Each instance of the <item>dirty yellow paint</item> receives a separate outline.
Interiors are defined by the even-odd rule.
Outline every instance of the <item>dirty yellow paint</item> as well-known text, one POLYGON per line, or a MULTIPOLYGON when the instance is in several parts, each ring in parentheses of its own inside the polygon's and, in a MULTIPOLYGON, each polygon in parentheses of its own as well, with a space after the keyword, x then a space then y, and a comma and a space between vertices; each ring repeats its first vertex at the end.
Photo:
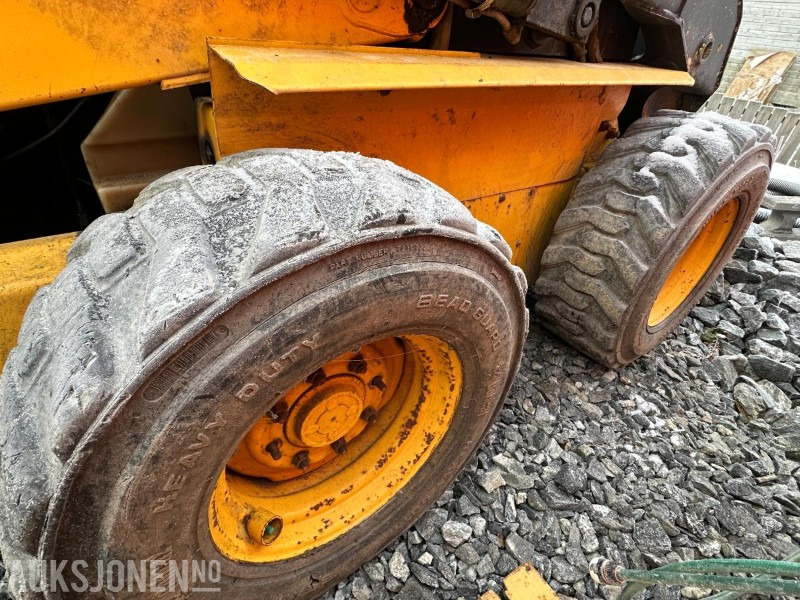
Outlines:
POLYGON ((539 187, 520 190, 469 200, 463 202, 475 217, 490 224, 497 229, 512 248, 512 261, 523 270, 529 282, 534 282, 538 274, 541 257, 550 238, 558 216, 566 205, 577 182, 577 178, 569 181, 539 187))
POLYGON ((505 593, 508 600, 558 600, 558 597, 532 565, 526 563, 519 567, 503 579, 506 588, 505 593))
POLYGON ((0 366, 4 365, 9 352, 16 344, 18 333, 23 316, 32 297, 40 287, 49 283, 62 270, 66 263, 66 253, 74 241, 77 234, 62 235, 5 244, 0 244, 0 366))
POLYGON ((400 338, 387 338, 331 360, 306 380, 299 383, 280 400, 284 405, 256 421, 218 478, 208 509, 208 521, 212 539, 218 550, 228 558, 247 563, 268 563, 286 560, 321 547, 363 523, 399 494, 420 470, 449 431, 461 397, 463 381, 461 359, 446 342, 430 335, 405 335, 400 338), (303 451, 308 462, 296 469, 295 457, 303 451), (270 452, 267 444, 280 440, 279 444, 270 452), (380 385, 374 383, 377 373, 383 377, 380 385), (342 451, 335 450, 342 441, 347 447, 342 451), (363 369, 351 365, 354 360, 363 364, 363 369), (372 411, 370 419, 363 418, 366 410, 372 411))
POLYGON ((327 46, 262 42, 210 41, 209 50, 233 66, 241 77, 276 94, 312 92, 483 87, 550 87, 628 85, 669 85, 692 86, 695 80, 687 73, 632 64, 588 63, 544 58, 495 56, 469 52, 439 51, 419 49, 327 46))
POLYGON ((414 37, 424 31, 409 31, 404 0, 297 0, 288 9, 286 3, 269 0, 128 0, 124 2, 103 0, 5 0, 0 27, 3 48, 0 59, 3 84, 0 88, 0 110, 140 85, 202 73, 208 71, 206 41, 211 36, 247 39, 288 40, 332 44, 385 44, 414 37))
MULTIPOLYGON (((514 249, 513 261, 523 268, 532 282, 537 272, 539 259, 585 160, 608 142, 607 132, 627 100, 630 86, 484 86, 475 80, 476 87, 350 91, 320 91, 274 94, 262 85, 243 78, 236 66, 212 50, 210 62, 218 149, 222 156, 249 149, 271 147, 351 151, 392 161, 438 184, 467 205, 476 217, 496 227, 514 249)), ((437 53, 408 54, 436 69, 437 53)), ((460 78, 458 65, 439 72, 443 79, 460 78)), ((381 50, 373 55, 377 62, 397 55, 381 50)), ((277 77, 269 85, 280 85, 277 77)), ((512 59, 524 64, 529 59, 512 59)), ((444 60, 455 53, 443 53, 444 60)))
POLYGON ((489 590, 482 595, 480 596, 480 600, 501 600, 500 596, 494 591, 493 590, 489 590))
POLYGON ((726 202, 708 221, 686 250, 676 261, 665 281, 654 303, 648 318, 648 327, 655 327, 667 319, 680 308, 706 274, 727 241, 736 221, 740 207, 740 200, 735 197, 726 202))

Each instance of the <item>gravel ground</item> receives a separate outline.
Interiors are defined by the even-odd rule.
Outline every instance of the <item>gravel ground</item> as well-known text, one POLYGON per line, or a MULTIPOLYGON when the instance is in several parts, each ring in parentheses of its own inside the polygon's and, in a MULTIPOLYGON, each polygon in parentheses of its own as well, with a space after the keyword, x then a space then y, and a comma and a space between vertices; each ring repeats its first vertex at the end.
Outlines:
MULTIPOLYGON (((616 598, 619 589, 595 585, 587 575, 588 560, 600 554, 634 568, 652 568, 666 563, 712 557, 782 558, 800 543, 800 312, 800 242, 780 242, 759 236, 760 228, 754 225, 722 277, 678 330, 654 352, 618 372, 605 370, 533 324, 520 370, 500 416, 477 455, 456 482, 408 533, 338 586, 328 599, 416 598, 471 599, 490 589, 502 590, 502 577, 524 562, 533 563, 562 598, 616 598)), ((662 600, 681 597, 677 589, 657 588, 648 595, 662 600)), ((706 594, 684 589, 683 596, 698 599, 706 594)))

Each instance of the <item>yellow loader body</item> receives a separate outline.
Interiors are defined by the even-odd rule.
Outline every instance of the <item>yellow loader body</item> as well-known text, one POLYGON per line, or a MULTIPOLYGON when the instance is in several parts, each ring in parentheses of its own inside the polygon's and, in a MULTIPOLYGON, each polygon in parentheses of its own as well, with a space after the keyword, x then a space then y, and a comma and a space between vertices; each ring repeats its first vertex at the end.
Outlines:
MULTIPOLYGON (((217 157, 254 148, 278 147, 352 151, 389 160, 422 175, 454 194, 480 219, 495 227, 513 247, 513 261, 533 280, 553 226, 584 167, 606 147, 632 86, 691 86, 694 80, 687 72, 626 64, 593 64, 554 59, 491 56, 477 53, 376 47, 393 42, 418 39, 443 17, 435 14, 421 27, 403 0, 302 0, 288 9, 281 3, 256 1, 178 2, 171 0, 138 0, 118 9, 105 2, 44 2, 40 0, 9 0, 4 20, 6 50, 0 56, 4 85, 0 87, 0 110, 160 82, 165 89, 211 80, 212 108, 203 124, 217 157)), ((61 270, 71 236, 0 245, 0 364, 6 359, 31 296, 61 270)))

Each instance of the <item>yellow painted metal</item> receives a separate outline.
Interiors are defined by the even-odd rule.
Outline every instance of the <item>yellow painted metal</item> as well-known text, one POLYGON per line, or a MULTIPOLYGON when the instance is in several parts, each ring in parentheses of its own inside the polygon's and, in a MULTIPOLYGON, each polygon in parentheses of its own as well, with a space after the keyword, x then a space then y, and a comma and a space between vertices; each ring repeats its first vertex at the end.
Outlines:
POLYGON ((426 462, 448 431, 461 394, 462 366, 455 350, 434 336, 405 335, 400 338, 388 338, 335 358, 297 384, 267 415, 256 422, 219 477, 209 505, 208 521, 213 541, 222 554, 236 561, 265 563, 284 560, 318 548, 357 526, 396 496, 426 462), (302 464, 294 457, 304 452, 302 464))
POLYGON ((423 31, 409 32, 405 0, 298 0, 289 7, 285 3, 265 0, 222 0, 208 1, 134 0, 123 2, 104 0, 4 0, 0 30, 3 46, 0 61, 3 84, 0 88, 0 110, 189 76, 207 71, 206 39, 212 36, 344 44, 384 44, 414 37, 423 31))
POLYGON ((545 58, 491 56, 475 53, 394 48, 344 47, 262 42, 245 43, 212 40, 209 44, 210 51, 233 66, 241 77, 276 94, 311 92, 419 89, 516 87, 626 85, 667 85, 691 86, 695 82, 688 73, 629 64, 587 63, 545 58))
POLYGON ((81 148, 87 168, 105 213, 127 210, 141 191, 156 179, 180 168, 194 165, 200 162, 194 104, 189 89, 162 91, 158 86, 152 85, 120 91, 115 95, 105 112, 82 143, 81 148))
POLYGON ((648 326, 653 327, 661 323, 677 310, 696 287, 718 256, 729 236, 739 212, 739 199, 735 197, 728 201, 712 216, 686 250, 678 259, 661 288, 652 308, 648 320, 648 326))
MULTIPOLYGON (((584 162, 609 142, 608 135, 631 90, 628 85, 538 86, 499 86, 482 87, 479 74, 492 66, 494 59, 472 55, 457 60, 479 63, 468 78, 459 79, 461 68, 452 64, 439 76, 479 87, 350 91, 322 91, 274 94, 259 83, 242 77, 239 66, 219 56, 220 45, 213 45, 210 56, 214 113, 220 155, 261 147, 280 147, 351 151, 387 159, 433 181, 464 202, 477 217, 498 228, 515 251, 514 260, 532 280, 536 272, 539 258, 584 162)), ((404 57, 413 57, 415 72, 421 62, 436 70, 439 53, 359 49, 353 56, 372 56, 371 63, 396 65, 395 84, 403 87, 404 57)), ((508 73, 530 72, 531 59, 509 59, 508 73)), ((266 54, 278 50, 260 45, 249 50, 266 54)), ((584 69, 579 63, 557 67, 584 69)), ((453 56, 461 53, 442 53, 443 61, 453 56)))
POLYGON ((230 63, 211 53, 212 90, 218 140, 222 156, 258 147, 279 147, 353 151, 390 160, 437 183, 463 201, 569 180, 578 174, 587 149, 594 144, 602 122, 616 117, 627 99, 630 87, 506 87, 346 92, 324 92, 276 95, 242 78, 230 63))
POLYGON ((512 248, 514 263, 521 267, 530 281, 535 281, 538 274, 541 257, 550 238, 558 216, 565 206, 577 182, 577 178, 565 182, 509 192, 465 201, 465 204, 476 218, 493 225, 497 229, 512 248))
POLYGON ((508 600, 558 600, 558 597, 532 565, 524 563, 503 579, 506 588, 505 593, 508 600))
POLYGON ((50 283, 66 263, 66 254, 77 234, 62 235, 0 245, 0 366, 4 365, 8 353, 16 344, 17 336, 24 313, 35 292, 42 286, 50 283))

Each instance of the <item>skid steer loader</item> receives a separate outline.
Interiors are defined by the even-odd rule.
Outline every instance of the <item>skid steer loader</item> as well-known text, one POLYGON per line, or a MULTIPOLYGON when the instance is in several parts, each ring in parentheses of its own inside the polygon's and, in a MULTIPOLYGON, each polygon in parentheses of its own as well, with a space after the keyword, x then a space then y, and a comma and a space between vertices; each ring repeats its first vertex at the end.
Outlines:
POLYGON ((535 319, 610 369, 631 362, 658 344, 711 285, 749 225, 766 187, 774 150, 770 131, 710 113, 693 113, 718 86, 741 16, 740 0, 298 0, 292 3, 263 0, 6 0, 0 27, 0 125, 7 143, 0 161, 4 186, 0 255, 0 407, 0 548, 14 598, 184 598, 202 593, 84 587, 108 561, 204 561, 218 565, 217 589, 229 599, 316 598, 402 533, 440 496, 477 448, 508 392, 528 330, 527 291, 535 298, 535 319), (67 568, 57 589, 23 575, 19 564, 55 560, 84 561, 85 573, 67 568))

